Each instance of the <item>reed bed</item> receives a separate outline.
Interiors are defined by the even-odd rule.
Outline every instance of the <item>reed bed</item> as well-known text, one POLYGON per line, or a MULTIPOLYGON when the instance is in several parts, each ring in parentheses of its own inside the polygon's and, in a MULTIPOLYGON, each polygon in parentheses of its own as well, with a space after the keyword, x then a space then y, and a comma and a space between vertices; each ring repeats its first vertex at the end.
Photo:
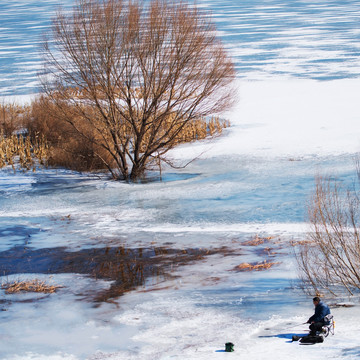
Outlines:
POLYGON ((13 103, 6 103, 2 102, 4 103, 0 103, 0 130, 7 136, 11 135, 18 130, 25 127, 25 125, 30 118, 31 105, 20 105, 13 103))
POLYGON ((199 140, 206 139, 204 138, 220 135, 224 129, 230 127, 230 122, 227 120, 221 119, 218 117, 212 117, 208 119, 203 118, 194 120, 186 124, 186 125, 179 134, 176 140, 177 143, 184 143, 199 140))
MULTIPOLYGON (((188 122, 180 129, 178 126, 182 126, 181 123, 177 125, 171 126, 173 119, 171 116, 165 120, 162 126, 162 131, 159 132, 158 136, 162 137, 166 140, 173 137, 174 133, 177 133, 171 142, 173 147, 181 144, 205 139, 211 137, 220 136, 224 129, 230 127, 230 121, 216 117, 194 119, 188 122)), ((142 150, 145 151, 149 144, 151 137, 151 130, 144 137, 142 144, 142 150)), ((124 138, 129 137, 132 130, 128 131, 124 128, 123 132, 124 138)))
POLYGON ((31 169, 35 170, 37 165, 46 165, 49 152, 49 147, 44 137, 45 136, 36 136, 31 139, 31 136, 17 135, 5 136, 2 131, 0 134, 0 168, 10 165, 15 171, 17 167, 27 170, 31 169))
POLYGON ((18 280, 14 281, 5 283, 1 285, 1 288, 6 291, 4 292, 7 294, 11 294, 23 292, 30 292, 47 293, 52 293, 56 292, 57 289, 61 288, 61 286, 51 285, 46 284, 46 282, 38 279, 33 279, 35 280, 21 281, 18 280))
POLYGON ((273 266, 279 263, 275 262, 267 262, 265 259, 263 262, 255 264, 246 263, 242 263, 236 266, 235 269, 235 270, 240 271, 258 271, 270 269, 273 266))
MULTIPOLYGON (((64 114, 59 114, 51 99, 43 97, 34 101, 28 106, 0 104, 0 168, 10 166, 15 170, 35 170, 38 165, 60 166, 75 170, 83 171, 102 170, 107 168, 117 167, 111 154, 116 152, 108 129, 104 127, 100 120, 96 122, 99 117, 98 113, 88 105, 82 104, 85 110, 94 121, 96 128, 90 125, 77 116, 74 106, 70 103, 64 106, 64 114), (84 137, 79 135, 79 129, 90 141, 84 141, 84 137), (70 125, 69 121, 75 124, 77 129, 70 125), (105 145, 109 146, 109 150, 104 150, 105 145)), ((185 143, 220 136, 224 129, 230 126, 230 121, 216 117, 211 117, 195 119, 185 124, 173 114, 161 122, 157 137, 162 138, 169 148, 185 143)), ((131 143, 135 143, 134 130, 128 123, 120 121, 115 125, 119 143, 126 143, 128 138, 131 143)), ((154 127, 158 127, 157 123, 148 127, 143 135, 139 147, 143 153, 147 151, 152 145, 154 127)), ((74 93, 73 97, 79 101, 83 99, 83 93, 74 93)), ((149 167, 153 165, 149 159, 149 167)))
POLYGON ((256 246, 264 244, 264 242, 266 242, 274 239, 274 237, 272 236, 262 238, 257 235, 253 238, 254 239, 244 242, 243 241, 243 245, 248 246, 256 246))

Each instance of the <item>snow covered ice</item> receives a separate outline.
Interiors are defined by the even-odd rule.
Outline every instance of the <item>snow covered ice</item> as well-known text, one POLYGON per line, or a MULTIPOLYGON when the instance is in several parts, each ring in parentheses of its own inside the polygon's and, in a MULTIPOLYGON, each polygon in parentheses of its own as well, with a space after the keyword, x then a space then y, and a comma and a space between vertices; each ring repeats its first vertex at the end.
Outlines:
MULTIPOLYGON (((216 254, 190 264, 174 267, 170 278, 148 278, 144 285, 107 303, 93 304, 87 294, 109 289, 113 282, 74 273, 48 275, 29 273, 2 276, 2 280, 39 278, 63 287, 54 294, 40 296, 26 294, 8 295, 0 290, 0 358, 9 360, 158 359, 222 359, 226 356, 238 359, 360 359, 357 319, 360 315, 359 306, 332 308, 336 323, 335 334, 316 346, 302 346, 291 342, 291 335, 305 333, 307 325, 294 326, 306 321, 313 311, 311 298, 302 293, 299 287, 291 242, 305 238, 308 227, 306 221, 306 204, 314 188, 314 177, 319 174, 333 175, 350 185, 355 175, 355 158, 360 146, 360 110, 358 96, 360 85, 360 33, 358 25, 360 6, 359 1, 198 0, 198 5, 211 11, 221 37, 234 58, 238 74, 238 103, 226 116, 232 123, 223 136, 211 141, 180 146, 170 154, 180 165, 197 155, 201 157, 182 170, 165 169, 162 182, 156 180, 140 184, 128 184, 63 170, 44 169, 34 173, 15 173, 7 169, 0 171, 0 252, 9 251, 15 246, 25 246, 33 250, 65 247, 70 252, 107 247, 146 248, 161 246, 174 249, 227 247, 233 249, 233 255, 216 254), (267 259, 278 263, 269 270, 260 272, 240 272, 233 269, 242 262, 263 261, 265 246, 275 253, 267 259), (270 239, 260 248, 245 244, 256 236, 270 239), (224 353, 225 342, 234 342, 234 354, 224 353)), ((0 5, 0 88, 5 100, 25 101, 38 91, 36 74, 41 63, 36 50, 41 32, 49 26, 51 15, 59 3, 69 7, 73 1, 1 0, 0 5)))

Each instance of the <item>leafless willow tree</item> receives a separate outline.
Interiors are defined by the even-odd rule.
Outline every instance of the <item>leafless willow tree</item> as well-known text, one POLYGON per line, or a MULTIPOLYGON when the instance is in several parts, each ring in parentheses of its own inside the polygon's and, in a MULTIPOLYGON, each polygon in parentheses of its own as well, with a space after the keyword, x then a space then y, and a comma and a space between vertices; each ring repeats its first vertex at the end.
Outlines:
POLYGON ((335 295, 347 293, 352 295, 354 291, 360 289, 360 211, 359 190, 356 185, 350 189, 343 189, 336 180, 329 178, 318 178, 314 195, 309 207, 309 218, 311 226, 309 241, 299 247, 297 256, 301 277, 307 290, 319 293, 326 291, 335 295))
POLYGON ((181 2, 160 0, 152 1, 146 7, 136 1, 114 0, 78 0, 71 14, 59 11, 54 19, 51 38, 44 40, 45 75, 43 81, 45 92, 56 105, 57 116, 68 122, 88 141, 102 147, 110 156, 102 159, 114 178, 122 178, 135 180, 141 176, 153 160, 159 161, 176 144, 174 140, 188 122, 201 117, 219 113, 229 108, 233 100, 234 90, 231 85, 235 77, 233 64, 216 35, 214 26, 210 18, 194 6, 181 2))

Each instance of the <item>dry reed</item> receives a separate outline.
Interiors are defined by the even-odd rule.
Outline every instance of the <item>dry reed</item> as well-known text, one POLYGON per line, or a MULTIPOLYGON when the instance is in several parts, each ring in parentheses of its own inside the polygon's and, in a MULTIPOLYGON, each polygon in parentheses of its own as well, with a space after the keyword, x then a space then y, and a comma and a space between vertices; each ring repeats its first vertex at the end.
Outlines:
POLYGON ((59 288, 61 288, 61 286, 49 285, 44 281, 39 280, 37 279, 33 279, 35 280, 23 281, 18 281, 8 282, 1 285, 1 288, 4 289, 6 294, 12 294, 22 292, 29 292, 50 293, 54 293, 59 288))
POLYGON ((46 165, 49 148, 44 136, 35 136, 31 141, 29 136, 17 135, 5 136, 4 133, 0 133, 0 168, 9 165, 15 170, 17 165, 22 169, 28 170, 32 169, 35 170, 37 164, 46 165))
POLYGON ((7 136, 11 136, 14 132, 24 128, 24 124, 27 122, 30 117, 30 111, 31 107, 27 105, 19 105, 12 103, 5 104, 4 102, 0 104, 0 131, 4 133, 7 136))
MULTIPOLYGON (((100 115, 95 109, 81 101, 85 99, 85 94, 69 90, 69 95, 75 103, 81 102, 82 109, 91 117, 93 124, 83 120, 76 112, 76 106, 69 101, 63 108, 64 114, 59 112, 51 98, 44 96, 33 102, 31 116, 32 120, 29 124, 29 130, 33 133, 43 134, 50 145, 50 155, 48 161, 49 165, 62 166, 75 170, 86 171, 109 169, 113 169, 117 166, 112 155, 116 152, 109 130, 98 120, 100 115), (84 141, 85 137, 89 141, 84 141), (71 124, 75 125, 76 129, 71 124)), ((187 142, 191 142, 221 135, 224 129, 230 126, 230 121, 214 117, 201 118, 192 120, 185 124, 175 118, 175 114, 171 114, 162 121, 157 130, 157 136, 163 139, 165 143, 172 138, 171 147, 187 142)), ((113 125, 118 138, 118 143, 128 143, 135 144, 134 129, 128 122, 118 119, 117 123, 113 125)), ((139 148, 143 153, 148 151, 153 139, 153 127, 149 126, 141 136, 142 140, 139 144, 139 148)), ((155 156, 153 159, 149 159, 149 166, 158 166, 159 159, 155 156)), ((140 112, 137 117, 142 118, 140 112)), ((56 92, 53 97, 57 99, 56 92)))
POLYGON ((240 271, 258 271, 265 270, 269 269, 276 264, 279 264, 276 262, 267 262, 265 259, 263 262, 255 264, 246 263, 242 263, 236 266, 235 269, 235 270, 240 271))
MULTIPOLYGON (((44 97, 34 101, 30 106, 10 105, 0 105, 0 143, 0 167, 11 166, 14 170, 19 169, 35 171, 37 165, 63 166, 75 170, 88 171, 117 166, 112 161, 111 155, 102 148, 104 139, 109 142, 103 131, 104 138, 97 138, 96 131, 88 124, 78 119, 70 104, 67 113, 68 117, 74 116, 72 120, 83 133, 87 133, 89 139, 96 139, 97 146, 88 141, 84 141, 84 137, 80 136, 71 126, 58 116, 51 101, 44 97), (28 136, 22 135, 30 132, 28 136)), ((164 141, 176 134, 173 140, 173 146, 185 143, 204 139, 221 135, 222 131, 231 125, 229 121, 216 117, 195 119, 187 123, 181 128, 179 124, 171 128, 175 122, 171 114, 163 123, 158 135, 164 137, 164 141)), ((132 127, 128 124, 124 123, 120 125, 123 139, 132 138, 132 127)), ((145 152, 151 142, 152 133, 150 130, 144 134, 140 147, 145 152)), ((74 92, 73 97, 80 100, 84 97, 81 93, 74 92)), ((94 118, 99 115, 87 108, 87 112, 92 113, 94 118)))
POLYGON ((257 246, 262 244, 266 241, 268 241, 274 239, 274 237, 272 236, 262 238, 257 235, 254 238, 254 239, 244 242, 243 241, 243 245, 248 246, 257 246))

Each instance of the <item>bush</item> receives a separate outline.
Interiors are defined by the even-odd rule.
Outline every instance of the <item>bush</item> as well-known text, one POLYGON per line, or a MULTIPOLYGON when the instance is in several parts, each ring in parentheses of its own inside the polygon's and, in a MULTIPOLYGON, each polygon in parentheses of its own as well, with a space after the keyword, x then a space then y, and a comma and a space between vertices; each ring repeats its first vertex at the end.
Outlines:
POLYGON ((310 242, 305 242, 298 246, 296 254, 299 266, 301 278, 306 292, 320 294, 324 292, 329 292, 334 295, 342 294, 346 292, 351 295, 360 289, 360 196, 358 187, 347 189, 342 188, 337 181, 329 178, 318 178, 315 193, 309 206, 309 220, 311 225, 310 242))
POLYGON ((2 103, 0 106, 0 132, 5 136, 10 136, 16 132, 20 132, 25 126, 28 120, 30 113, 30 106, 23 106, 15 104, 14 103, 10 104, 2 103))
MULTIPOLYGON (((106 149, 106 140, 99 138, 98 132, 92 125, 82 118, 77 117, 76 112, 71 108, 75 105, 68 104, 61 114, 50 98, 42 95, 27 106, 13 105, 2 105, 0 109, 3 115, 3 121, 0 127, 0 168, 10 164, 15 170, 17 164, 23 169, 34 169, 39 164, 66 168, 78 171, 110 170, 116 166, 115 161, 106 149), (71 121, 64 121, 64 116, 71 117, 71 121), (86 137, 90 141, 85 141, 86 137)), ((174 139, 174 145, 190 142, 220 135, 223 129, 230 126, 230 122, 217 117, 193 119, 184 126, 174 139)), ((124 137, 131 136, 131 131, 124 128, 124 137)), ((158 158, 153 157, 153 166, 159 166, 158 158)), ((80 101, 82 96, 74 94, 80 101)), ((91 109, 85 110, 90 113, 91 109)))
MULTIPOLYGON (((89 171, 107 168, 102 160, 107 156, 100 146, 94 146, 93 142, 86 142, 74 127, 67 122, 62 121, 57 110, 51 101, 45 97, 41 97, 32 103, 31 112, 31 120, 27 126, 31 134, 40 134, 46 138, 49 145, 49 151, 48 166, 58 166, 80 171, 89 171)), ((89 137, 93 136, 90 128, 87 131, 89 137)), ((85 127, 84 123, 82 126, 85 127)))
MULTIPOLYGON (((87 171, 111 169, 116 166, 115 161, 107 151, 108 141, 99 137, 98 132, 91 123, 87 123, 85 119, 78 117, 72 108, 74 105, 68 104, 63 113, 59 113, 59 109, 55 106, 50 98, 43 96, 33 102, 31 109, 31 120, 27 126, 31 134, 40 134, 46 138, 50 148, 49 151, 48 164, 51 166, 59 166, 80 171, 87 171), (70 121, 64 121, 64 116, 71 117, 70 121), (86 137, 90 141, 84 141, 86 137)), ((175 138, 174 143, 177 145, 183 143, 190 142, 220 135, 223 129, 230 126, 230 122, 217 117, 213 117, 208 119, 203 118, 190 121, 185 125, 175 138)), ((131 130, 124 127, 124 137, 131 136, 131 130)), ((73 93, 73 96, 81 100, 81 95, 73 93)), ((154 166, 158 165, 155 157, 154 159, 154 166)), ((86 110, 89 114, 91 109, 86 110)))

